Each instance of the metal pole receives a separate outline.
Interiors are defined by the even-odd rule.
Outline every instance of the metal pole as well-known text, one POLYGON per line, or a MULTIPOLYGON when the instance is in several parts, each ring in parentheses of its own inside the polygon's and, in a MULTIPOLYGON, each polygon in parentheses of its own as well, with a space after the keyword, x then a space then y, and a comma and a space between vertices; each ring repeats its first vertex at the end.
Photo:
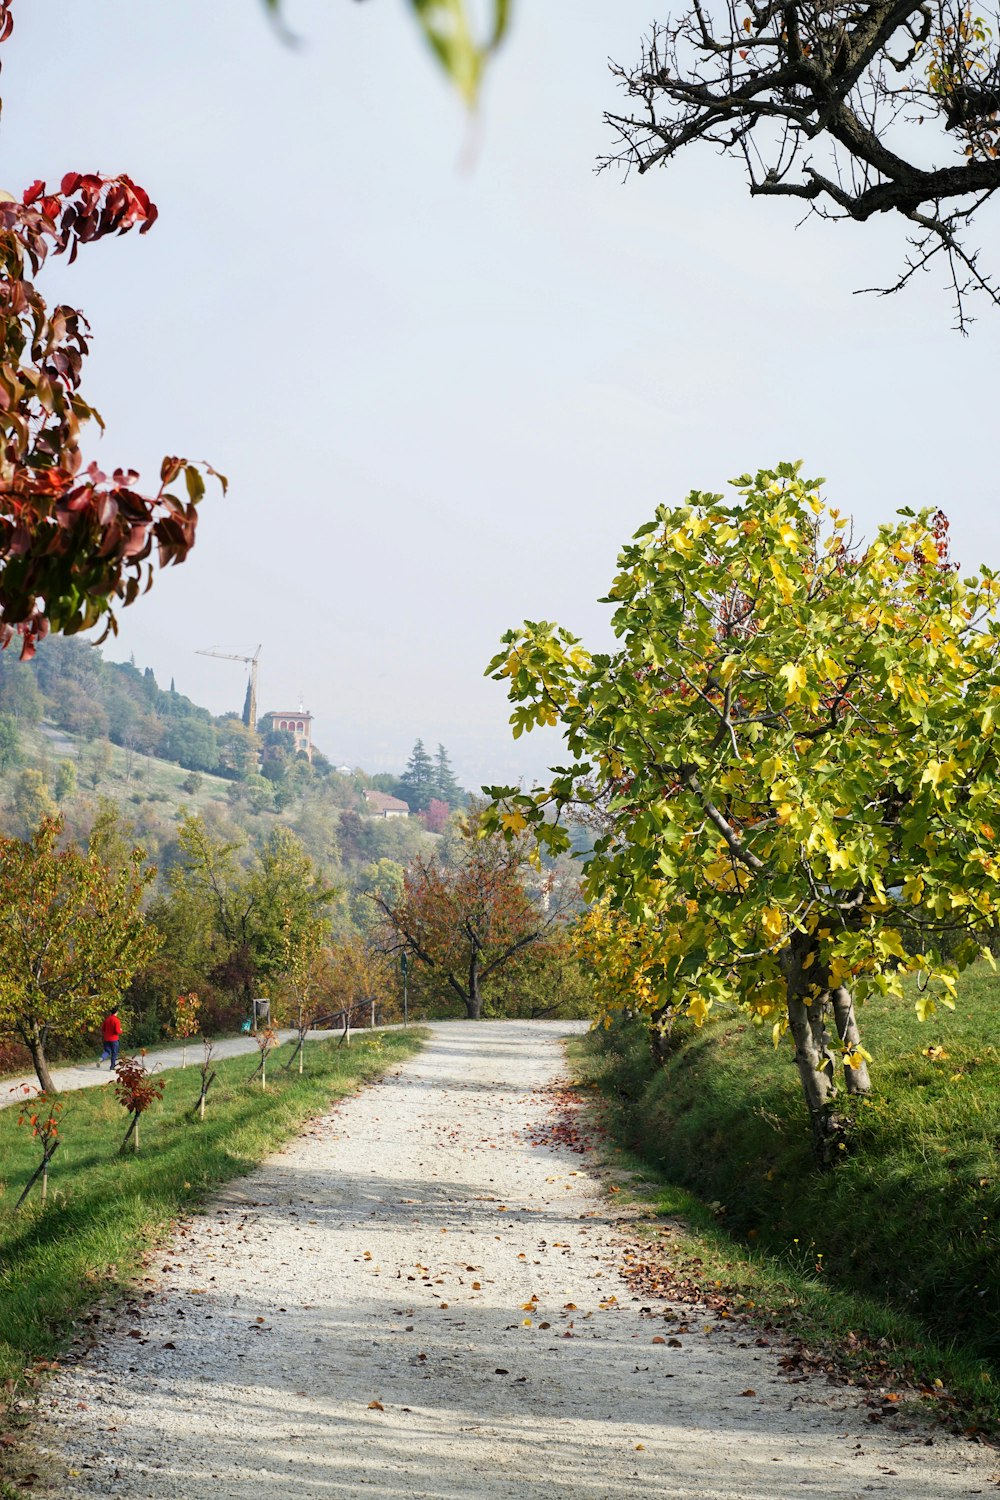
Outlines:
POLYGON ((403 951, 400 957, 403 991, 404 1027, 408 1026, 408 966, 407 953, 403 951))

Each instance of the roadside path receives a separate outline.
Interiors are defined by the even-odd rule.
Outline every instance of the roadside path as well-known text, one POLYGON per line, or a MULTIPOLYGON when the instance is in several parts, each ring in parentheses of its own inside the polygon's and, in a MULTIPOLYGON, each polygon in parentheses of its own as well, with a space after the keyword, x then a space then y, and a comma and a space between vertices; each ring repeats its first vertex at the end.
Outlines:
POLYGON ((296 1500, 635 1500, 636 1495, 705 1500, 866 1500, 871 1492, 909 1500, 948 1500, 989 1491, 996 1455, 934 1428, 870 1424, 857 1392, 823 1379, 791 1384, 778 1367, 779 1348, 759 1348, 745 1329, 720 1327, 685 1306, 683 1327, 664 1322, 665 1302, 635 1298, 617 1270, 629 1225, 613 1218, 593 1155, 533 1143, 551 1126, 552 1084, 565 1076, 558 1025, 548 1022, 437 1023, 427 1048, 389 1077, 345 1102, 253 1174, 224 1190, 152 1260, 145 1288, 133 1306, 105 1319, 93 1343, 55 1377, 44 1393, 40 1445, 68 1474, 53 1491, 68 1500, 237 1500, 274 1495, 296 1500))
MULTIPOLYGON (((114 1075, 106 1061, 98 1067, 96 1061, 52 1068, 57 1093, 106 1085, 114 1075)), ((0 1108, 24 1101, 26 1088, 39 1093, 38 1079, 34 1073, 17 1076, 0 1077, 0 1108)), ((249 1035, 219 1040, 213 1043, 213 1060, 254 1053, 256 1049, 256 1039, 249 1035)), ((182 1067, 183 1048, 179 1045, 152 1049, 148 1053, 148 1065, 157 1071, 182 1067)), ((189 1067, 199 1062, 202 1052, 200 1039, 195 1038, 188 1042, 187 1063, 189 1067)), ((308 1031, 307 1039, 327 1040, 338 1038, 339 1030, 308 1031)), ((299 1035, 294 1029, 277 1031, 280 1044, 293 1040, 299 1035)), ((138 1050, 125 1045, 121 1052, 128 1054, 138 1050)), ((352 1028, 351 1035, 359 1034, 359 1028, 352 1028)))

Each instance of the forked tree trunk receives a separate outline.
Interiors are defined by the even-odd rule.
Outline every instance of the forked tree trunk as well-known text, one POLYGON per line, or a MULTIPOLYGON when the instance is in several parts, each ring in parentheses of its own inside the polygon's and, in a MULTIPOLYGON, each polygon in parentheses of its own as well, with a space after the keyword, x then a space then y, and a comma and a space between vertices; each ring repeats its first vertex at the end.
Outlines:
MULTIPOLYGON (((810 994, 810 979, 816 968, 805 969, 805 961, 811 952, 815 958, 815 948, 810 938, 803 934, 791 942, 782 955, 782 966, 786 982, 788 1022, 795 1046, 795 1059, 811 1123, 815 1153, 820 1166, 826 1168, 833 1164, 844 1144, 845 1122, 836 1112, 836 1058, 828 1026, 831 1015, 840 1041, 854 1050, 861 1043, 850 991, 845 986, 810 994)), ((863 1062, 859 1068, 844 1067, 846 1092, 850 1095, 863 1095, 871 1091, 867 1068, 863 1062)))
POLYGON ((835 1064, 827 1023, 830 1006, 828 992, 810 993, 817 971, 814 966, 817 955, 814 940, 806 933, 796 933, 781 954, 781 966, 785 980, 788 1023, 795 1047, 794 1056, 810 1120, 815 1156, 821 1168, 832 1166, 843 1138, 843 1123, 835 1114, 836 1086, 835 1064))
MULTIPOLYGON (((830 992, 836 1027, 842 1043, 854 1049, 861 1045, 860 1034, 855 1015, 852 996, 846 987, 841 986, 830 992)), ((845 1064, 844 1071, 846 1092, 851 1095, 862 1096, 870 1093, 871 1085, 866 1063, 863 1058, 856 1069, 845 1064)))
POLYGON ((795 1046, 795 1059, 811 1123, 814 1146, 820 1165, 831 1165, 842 1129, 834 1111, 836 1091, 833 1056, 829 1046, 829 1034, 826 1027, 826 996, 818 996, 808 1005, 805 997, 789 990, 787 1000, 788 1022, 795 1046))

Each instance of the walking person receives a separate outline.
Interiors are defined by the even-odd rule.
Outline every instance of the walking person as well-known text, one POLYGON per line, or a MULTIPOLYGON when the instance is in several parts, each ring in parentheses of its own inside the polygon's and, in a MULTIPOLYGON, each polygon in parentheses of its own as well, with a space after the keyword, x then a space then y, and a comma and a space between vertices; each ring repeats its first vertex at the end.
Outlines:
POLYGON ((121 1024, 118 1015, 118 1008, 114 1007, 106 1016, 102 1024, 103 1051, 96 1067, 100 1068, 106 1058, 110 1057, 110 1070, 114 1070, 117 1063, 122 1032, 121 1024))

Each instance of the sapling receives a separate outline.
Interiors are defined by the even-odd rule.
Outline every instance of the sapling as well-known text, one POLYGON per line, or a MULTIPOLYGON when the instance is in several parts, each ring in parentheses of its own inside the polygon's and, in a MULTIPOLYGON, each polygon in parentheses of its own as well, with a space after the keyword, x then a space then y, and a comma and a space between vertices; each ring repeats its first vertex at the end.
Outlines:
POLYGON ((168 1029, 172 1035, 182 1041, 182 1068, 186 1068, 186 1052, 188 1039, 196 1034, 199 1028, 198 1012, 200 1008, 200 998, 194 991, 186 994, 179 994, 175 1002, 173 1017, 168 1029))
POLYGON ((203 1053, 202 1060, 199 1066, 201 1075, 201 1088, 197 1107, 200 1119, 203 1120, 205 1115, 205 1104, 208 1091, 216 1076, 212 1063, 214 1054, 214 1045, 207 1037, 203 1037, 203 1053))
MULTIPOLYGON (((64 1100, 42 1092, 24 1104, 18 1118, 17 1125, 29 1128, 33 1137, 40 1142, 42 1149, 42 1160, 29 1180, 15 1206, 15 1212, 24 1203, 36 1181, 41 1180, 41 1202, 44 1207, 47 1199, 48 1166, 59 1144, 59 1117, 64 1106, 64 1100)), ((25 1092, 30 1094, 30 1089, 26 1087, 25 1092)))
POLYGON ((124 1154, 131 1138, 133 1151, 138 1152, 140 1143, 139 1132, 140 1117, 155 1101, 161 1098, 164 1090, 164 1080, 153 1077, 144 1062, 145 1052, 138 1056, 121 1058, 116 1069, 115 1095, 122 1106, 130 1115, 130 1122, 118 1154, 124 1154))
POLYGON ((259 1060, 258 1064, 248 1081, 252 1082, 259 1074, 262 1090, 266 1090, 266 1066, 267 1058, 278 1042, 277 1032, 272 1027, 266 1027, 258 1033, 255 1039, 259 1050, 259 1060))

